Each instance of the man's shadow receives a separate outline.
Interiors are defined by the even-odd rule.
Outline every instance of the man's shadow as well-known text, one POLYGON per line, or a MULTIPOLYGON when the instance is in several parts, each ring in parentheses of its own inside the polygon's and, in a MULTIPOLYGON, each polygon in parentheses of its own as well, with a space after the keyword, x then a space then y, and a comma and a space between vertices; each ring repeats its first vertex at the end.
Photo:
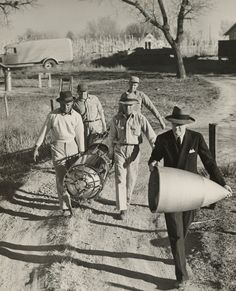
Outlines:
POLYGON ((98 250, 81 249, 68 245, 42 245, 38 246, 26 245, 15 244, 7 242, 1 241, 0 244, 0 255, 7 257, 10 259, 17 260, 23 262, 41 264, 47 265, 49 266, 54 263, 62 263, 67 261, 80 267, 89 268, 87 269, 107 272, 113 274, 122 276, 133 279, 145 281, 145 282, 155 284, 158 289, 163 290, 167 290, 172 289, 174 284, 175 280, 163 278, 147 274, 142 272, 130 270, 112 265, 101 263, 96 263, 83 260, 76 258, 71 255, 74 251, 77 255, 80 254, 84 254, 94 256, 106 256, 119 259, 123 257, 124 258, 133 258, 145 260, 163 260, 158 258, 153 258, 149 256, 131 253, 123 252, 117 252, 98 250), (71 253, 70 255, 64 255, 65 250, 69 250, 71 253), (56 252, 56 254, 49 254, 53 252, 56 252), (59 251, 64 254, 58 254, 59 251), (42 252, 47 252, 43 254, 42 252))

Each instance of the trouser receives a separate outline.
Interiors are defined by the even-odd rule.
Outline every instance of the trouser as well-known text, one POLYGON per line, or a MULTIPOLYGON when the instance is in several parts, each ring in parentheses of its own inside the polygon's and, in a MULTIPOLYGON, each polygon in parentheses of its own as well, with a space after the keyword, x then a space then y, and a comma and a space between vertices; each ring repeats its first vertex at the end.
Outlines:
POLYGON ((185 239, 187 235, 188 229, 191 223, 193 222, 194 218, 195 210, 190 210, 192 211, 168 213, 165 213, 165 217, 167 228, 169 238, 173 257, 174 258, 175 268, 176 279, 179 281, 186 280, 188 279, 188 275, 186 267, 185 243, 185 239))
POLYGON ((56 142, 52 144, 51 145, 52 158, 56 174, 56 184, 58 196, 59 201, 60 209, 67 210, 65 209, 71 208, 71 202, 70 197, 68 193, 64 188, 63 181, 67 170, 66 165, 66 161, 69 156, 73 155, 78 153, 78 148, 76 143, 73 139, 73 141, 67 142, 56 142))
POLYGON ((85 146, 86 150, 90 145, 94 144, 93 143, 97 138, 97 134, 99 134, 103 132, 103 129, 101 120, 95 120, 97 121, 87 122, 85 120, 84 125, 84 136, 85 146))
POLYGON ((139 145, 120 145, 116 144, 114 151, 115 174, 116 196, 116 206, 118 210, 127 210, 127 201, 130 201, 136 181, 138 173, 138 167, 140 155, 139 145))

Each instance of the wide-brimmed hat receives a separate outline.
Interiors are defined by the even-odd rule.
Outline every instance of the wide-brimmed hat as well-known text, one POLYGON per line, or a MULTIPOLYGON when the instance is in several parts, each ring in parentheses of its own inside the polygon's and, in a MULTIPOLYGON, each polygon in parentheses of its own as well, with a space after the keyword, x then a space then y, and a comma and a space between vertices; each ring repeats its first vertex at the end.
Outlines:
POLYGON ((79 83, 77 87, 77 90, 83 92, 89 91, 88 90, 88 85, 87 84, 83 82, 84 83, 79 83))
POLYGON ((139 104, 138 100, 133 98, 126 98, 128 99, 123 99, 119 101, 120 104, 127 105, 134 105, 139 104))
POLYGON ((74 100, 73 96, 72 95, 71 91, 61 91, 60 93, 60 97, 56 99, 56 101, 66 103, 68 103, 74 100))
POLYGON ((193 119, 189 114, 183 112, 183 110, 176 106, 174 106, 173 110, 171 115, 166 116, 165 119, 173 123, 180 124, 182 125, 191 123, 195 121, 194 117, 193 119))
POLYGON ((129 83, 139 83, 140 82, 139 77, 135 76, 131 76, 129 81, 131 82, 129 83))

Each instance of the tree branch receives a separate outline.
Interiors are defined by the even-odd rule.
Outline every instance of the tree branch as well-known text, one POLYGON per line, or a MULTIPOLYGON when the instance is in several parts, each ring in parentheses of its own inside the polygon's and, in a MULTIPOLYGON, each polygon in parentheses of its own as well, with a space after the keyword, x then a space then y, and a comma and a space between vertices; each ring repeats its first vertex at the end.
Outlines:
POLYGON ((17 10, 21 8, 22 7, 30 6, 34 5, 37 1, 38 0, 22 0, 16 1, 10 0, 6 0, 2 2, 0 2, 0 13, 1 13, 5 16, 6 20, 8 16, 12 10, 17 10))
POLYGON ((163 27, 160 22, 157 21, 157 19, 152 17, 144 8, 145 7, 142 7, 138 1, 125 0, 121 0, 121 1, 134 7, 143 15, 147 22, 149 22, 158 28, 162 30, 163 30, 163 27))
POLYGON ((180 43, 183 37, 183 33, 184 33, 183 27, 185 16, 186 8, 189 4, 189 0, 182 0, 180 7, 180 8, 177 19, 177 26, 176 43, 178 44, 180 43))

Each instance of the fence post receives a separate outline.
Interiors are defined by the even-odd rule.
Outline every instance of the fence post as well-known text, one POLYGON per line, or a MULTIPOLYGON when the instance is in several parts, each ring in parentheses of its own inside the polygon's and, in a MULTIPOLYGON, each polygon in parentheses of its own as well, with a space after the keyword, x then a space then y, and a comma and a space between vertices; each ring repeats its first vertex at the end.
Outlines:
POLYGON ((11 73, 10 68, 6 68, 4 71, 5 81, 5 91, 10 91, 12 90, 11 77, 11 73))
POLYGON ((42 73, 38 73, 38 81, 39 83, 38 87, 41 88, 42 88, 42 73))
POLYGON ((216 160, 216 128, 217 124, 215 123, 211 123, 213 124, 209 124, 209 149, 214 159, 216 160))
POLYGON ((7 119, 9 116, 9 110, 8 105, 7 94, 5 91, 4 96, 4 102, 6 115, 7 119))

